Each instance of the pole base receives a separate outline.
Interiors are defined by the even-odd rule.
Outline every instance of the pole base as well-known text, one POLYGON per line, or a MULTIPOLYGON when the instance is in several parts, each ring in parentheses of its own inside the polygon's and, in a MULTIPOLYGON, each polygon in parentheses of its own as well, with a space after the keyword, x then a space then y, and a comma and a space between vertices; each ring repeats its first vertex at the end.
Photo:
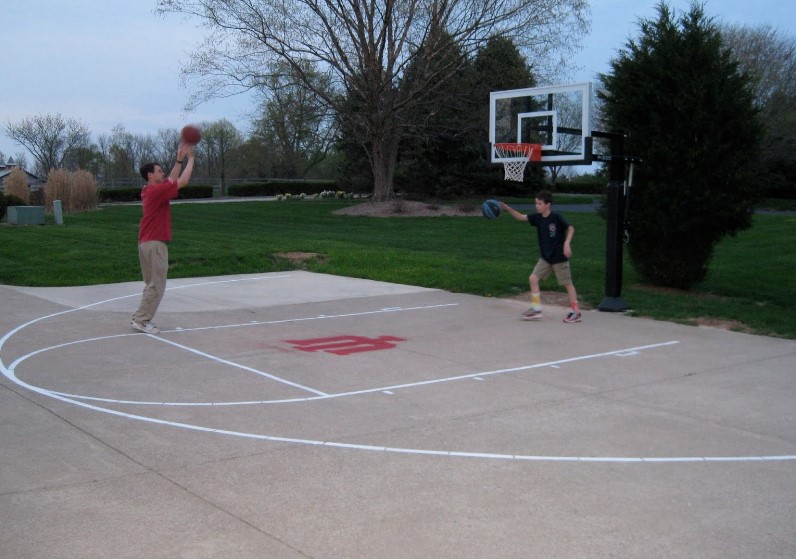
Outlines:
POLYGON ((617 297, 608 297, 606 296, 597 307, 598 311, 611 312, 622 312, 626 311, 630 308, 621 296, 617 297))

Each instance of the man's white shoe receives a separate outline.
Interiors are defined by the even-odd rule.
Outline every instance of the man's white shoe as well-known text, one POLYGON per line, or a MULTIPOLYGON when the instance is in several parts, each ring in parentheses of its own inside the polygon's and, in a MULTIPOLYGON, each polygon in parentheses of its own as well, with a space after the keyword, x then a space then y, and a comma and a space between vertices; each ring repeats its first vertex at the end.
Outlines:
POLYGON ((133 320, 131 323, 132 328, 139 331, 149 334, 156 334, 161 332, 154 324, 150 322, 144 325, 133 320))

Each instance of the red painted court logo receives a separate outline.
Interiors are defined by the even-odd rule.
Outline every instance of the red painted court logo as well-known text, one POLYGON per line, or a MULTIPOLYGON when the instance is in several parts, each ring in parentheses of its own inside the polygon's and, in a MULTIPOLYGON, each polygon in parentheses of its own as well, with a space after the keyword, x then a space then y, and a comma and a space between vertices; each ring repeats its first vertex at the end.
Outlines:
POLYGON ((381 336, 377 338, 369 338, 362 336, 345 335, 333 337, 298 340, 284 340, 288 343, 293 344, 295 349, 307 352, 314 352, 321 351, 338 355, 348 355, 354 353, 391 349, 397 346, 395 342, 407 341, 404 339, 392 336, 381 336))

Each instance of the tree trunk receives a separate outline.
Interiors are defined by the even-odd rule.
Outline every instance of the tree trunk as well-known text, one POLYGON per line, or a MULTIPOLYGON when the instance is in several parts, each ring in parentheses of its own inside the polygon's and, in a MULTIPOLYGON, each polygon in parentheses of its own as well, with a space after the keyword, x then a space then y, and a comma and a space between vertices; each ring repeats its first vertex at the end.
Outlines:
POLYGON ((391 200, 394 196, 394 177, 398 150, 399 140, 398 133, 394 131, 385 133, 373 138, 371 142, 371 155, 370 159, 372 168, 374 183, 373 196, 373 200, 377 202, 391 200))

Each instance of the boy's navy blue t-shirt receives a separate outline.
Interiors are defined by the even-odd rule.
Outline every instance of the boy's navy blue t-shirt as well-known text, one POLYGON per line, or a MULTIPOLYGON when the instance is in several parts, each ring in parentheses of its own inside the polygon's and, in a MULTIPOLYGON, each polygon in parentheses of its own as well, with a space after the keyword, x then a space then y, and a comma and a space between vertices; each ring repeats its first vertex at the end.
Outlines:
POLYGON ((563 246, 566 239, 567 230, 570 225, 566 219, 561 215, 555 212, 551 212, 546 218, 539 214, 529 214, 527 218, 530 224, 537 228, 537 233, 541 259, 542 258, 550 264, 555 264, 568 261, 567 257, 563 254, 563 246))

